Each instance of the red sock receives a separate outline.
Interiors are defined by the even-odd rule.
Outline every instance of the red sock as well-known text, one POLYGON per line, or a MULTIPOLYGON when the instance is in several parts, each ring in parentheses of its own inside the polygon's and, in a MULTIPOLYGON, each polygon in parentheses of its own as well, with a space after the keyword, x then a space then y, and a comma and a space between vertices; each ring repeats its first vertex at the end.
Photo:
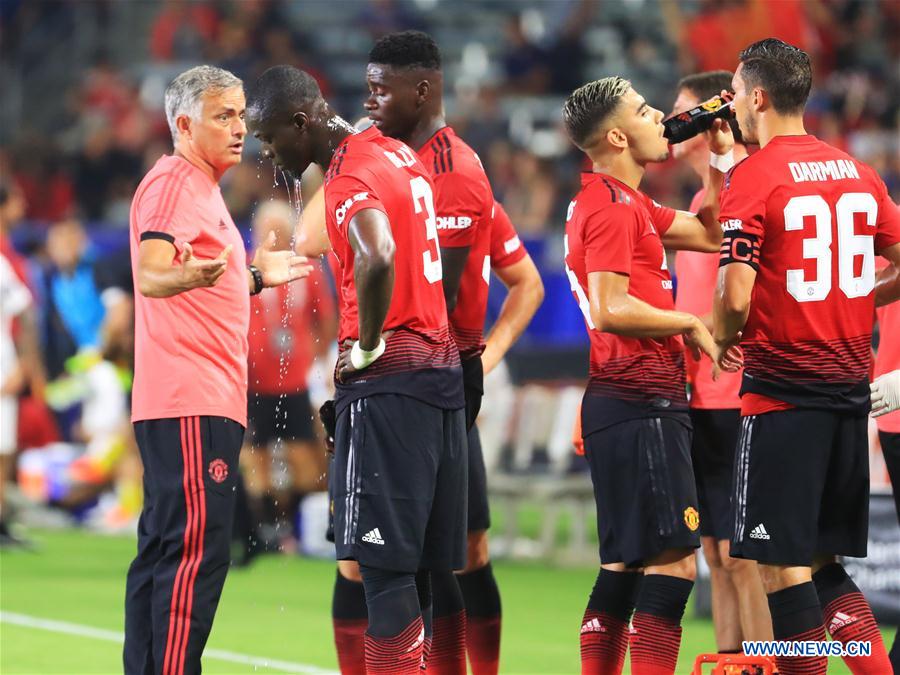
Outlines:
POLYGON ((368 619, 355 619, 349 620, 333 619, 333 629, 339 667, 342 675, 366 675, 365 650, 365 633, 368 623, 368 619))
POLYGON ((365 636, 365 662, 367 675, 419 675, 423 652, 424 634, 424 628, 421 616, 417 616, 399 635, 386 638, 372 636, 367 632, 365 636))
MULTIPOLYGON (((776 665, 779 675, 825 675, 827 671, 827 657, 810 656, 812 657, 775 657, 776 665)), ((825 641, 826 636, 824 626, 822 626, 785 638, 775 637, 779 640, 803 642, 812 641, 825 641)))
POLYGON ((852 641, 869 641, 871 645, 871 656, 844 656, 844 661, 854 675, 878 675, 892 672, 892 667, 878 627, 868 603, 862 593, 854 592, 839 596, 822 608, 828 630, 834 640, 844 643, 852 641))
POLYGON ((428 656, 426 672, 430 675, 466 675, 466 617, 464 609, 449 615, 433 618, 433 637, 430 652, 428 656))
POLYGON ((497 675, 499 670, 499 661, 501 626, 501 617, 474 617, 467 614, 466 637, 466 649, 468 654, 472 675, 497 675))
POLYGON ((622 671, 629 638, 629 628, 627 622, 587 608, 584 615, 580 633, 581 675, 618 675, 622 671))
POLYGON ((629 645, 631 652, 631 666, 633 675, 672 675, 676 668, 682 632, 681 626, 672 620, 636 611, 633 617, 629 645))

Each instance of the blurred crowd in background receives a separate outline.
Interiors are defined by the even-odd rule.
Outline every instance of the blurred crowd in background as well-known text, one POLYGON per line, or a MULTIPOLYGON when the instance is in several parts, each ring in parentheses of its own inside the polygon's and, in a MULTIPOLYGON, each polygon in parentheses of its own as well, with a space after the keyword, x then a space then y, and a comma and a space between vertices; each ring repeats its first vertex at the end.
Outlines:
MULTIPOLYGON (((118 0, 5 0, 0 6, 0 223, 3 252, 34 296, 35 335, 37 358, 24 360, 21 380, 19 480, 24 494, 75 513, 85 505, 97 506, 83 516, 105 528, 130 527, 140 507, 140 467, 133 450, 127 406, 133 346, 127 232, 130 200, 145 171, 172 146, 162 106, 164 89, 176 74, 201 62, 228 68, 250 85, 265 68, 285 62, 311 71, 338 112, 351 121, 363 116, 366 56, 375 39, 392 30, 416 28, 433 33, 443 52, 448 117, 458 134, 479 152, 496 195, 504 205, 546 279, 547 300, 518 350, 524 363, 513 379, 577 377, 585 371, 583 326, 562 269, 562 232, 568 201, 576 191, 583 160, 565 138, 559 113, 564 97, 581 83, 614 73, 628 77, 653 106, 669 112, 680 76, 702 70, 733 69, 739 49, 757 39, 773 34, 810 52, 814 65, 814 87, 807 114, 808 130, 875 167, 896 199, 900 198, 900 3, 890 0, 515 0, 179 0, 122 2, 118 0), (577 354, 568 370, 547 354, 577 354)), ((234 220, 248 230, 260 204, 288 196, 284 184, 249 139, 242 164, 225 175, 222 188, 234 220)), ((658 201, 684 209, 697 187, 693 172, 671 160, 649 170, 643 189, 658 201)), ((326 363, 325 350, 311 346, 319 362, 326 363)))

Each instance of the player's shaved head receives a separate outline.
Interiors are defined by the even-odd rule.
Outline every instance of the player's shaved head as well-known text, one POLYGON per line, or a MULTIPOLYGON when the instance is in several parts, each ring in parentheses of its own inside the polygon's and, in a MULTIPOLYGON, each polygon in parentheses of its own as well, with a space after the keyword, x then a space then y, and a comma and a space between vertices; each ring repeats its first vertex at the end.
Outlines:
POLYGON ((595 144, 597 140, 597 133, 618 108, 622 98, 631 86, 631 81, 615 76, 592 81, 578 88, 566 99, 563 109, 563 120, 570 139, 582 150, 595 144))
POLYGON ((426 33, 413 30, 408 30, 388 34, 379 39, 371 49, 369 55, 369 63, 388 65, 393 67, 432 70, 441 71, 441 56, 440 51, 434 39, 426 33))
POLYGON ((750 45, 739 54, 739 59, 742 65, 741 76, 748 90, 759 87, 766 91, 776 112, 785 115, 795 115, 802 114, 810 92, 812 79, 810 59, 807 53, 800 49, 775 38, 766 38, 750 45))
POLYGON ((268 69, 260 76, 249 93, 247 104, 247 115, 261 122, 270 121, 290 115, 299 110, 311 110, 319 101, 324 102, 318 83, 309 73, 289 65, 280 65, 268 69))

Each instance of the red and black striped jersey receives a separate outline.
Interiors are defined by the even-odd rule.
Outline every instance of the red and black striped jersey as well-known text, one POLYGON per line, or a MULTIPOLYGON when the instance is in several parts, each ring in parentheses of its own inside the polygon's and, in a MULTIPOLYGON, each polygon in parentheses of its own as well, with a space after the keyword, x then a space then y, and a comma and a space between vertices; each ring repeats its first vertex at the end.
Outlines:
POLYGON ((749 314, 741 343, 746 358, 742 389, 744 414, 757 414, 771 405, 767 398, 801 407, 866 411, 870 402, 867 381, 871 365, 871 339, 874 315, 875 253, 900 241, 900 214, 875 170, 810 135, 774 137, 766 146, 734 167, 727 177, 721 200, 720 220, 724 233, 720 265, 743 263, 757 270, 749 314))
POLYGON ((450 317, 451 330, 463 359, 478 357, 484 348, 483 331, 487 304, 490 261, 491 229, 494 199, 489 182, 477 154, 455 134, 451 127, 442 127, 418 151, 419 156, 432 177, 435 187, 435 204, 439 242, 442 248, 469 247, 467 261, 460 280, 456 306, 450 317))
POLYGON ((588 295, 588 274, 594 272, 613 272, 629 276, 629 294, 659 309, 674 310, 672 286, 661 237, 674 221, 675 210, 658 205, 642 193, 607 175, 596 173, 583 173, 581 190, 569 205, 565 239, 565 259, 567 272, 575 299, 583 313, 590 339, 590 363, 589 380, 582 410, 582 434, 587 435, 601 428, 629 418, 663 414, 682 414, 687 410, 684 347, 680 336, 661 338, 633 338, 603 332, 596 328, 590 315, 588 295))
POLYGON ((339 342, 359 337, 357 293, 354 277, 354 254, 349 241, 348 224, 361 209, 378 209, 388 216, 395 245, 393 294, 383 329, 396 331, 388 339, 385 353, 370 366, 345 383, 337 382, 336 404, 341 408, 357 398, 377 393, 400 393, 415 397, 435 406, 450 409, 463 407, 462 376, 458 350, 450 333, 441 280, 442 276, 431 179, 414 152, 402 142, 386 137, 377 128, 371 127, 365 131, 349 136, 335 151, 325 179, 326 224, 333 252, 340 265, 338 288, 340 321, 339 342))

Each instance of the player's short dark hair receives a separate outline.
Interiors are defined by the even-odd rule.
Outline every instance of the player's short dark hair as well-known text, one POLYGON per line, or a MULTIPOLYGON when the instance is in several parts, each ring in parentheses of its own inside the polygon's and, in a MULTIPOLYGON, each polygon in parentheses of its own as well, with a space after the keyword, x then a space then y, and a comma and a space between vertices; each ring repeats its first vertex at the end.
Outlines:
POLYGON ((810 58, 807 53, 800 49, 775 38, 766 38, 750 45, 738 54, 743 67, 741 75, 748 88, 758 86, 766 90, 776 111, 782 114, 801 114, 808 98, 812 82, 810 58))
POLYGON ((615 76, 592 81, 576 89, 566 100, 563 107, 563 120, 567 133, 575 145, 582 149, 588 146, 592 136, 598 128, 617 108, 621 98, 631 85, 631 81, 615 76))
POLYGON ((316 79, 306 72, 290 65, 279 65, 267 69, 255 82, 248 95, 247 108, 256 117, 267 120, 274 116, 286 113, 291 113, 301 108, 306 108, 316 101, 322 99, 322 94, 316 79))
POLYGON ((380 38, 371 49, 369 55, 369 63, 374 63, 400 67, 411 67, 432 70, 441 70, 441 55, 437 44, 431 36, 421 31, 407 30, 388 34, 380 38))
MULTIPOLYGON (((720 94, 722 90, 731 91, 732 85, 733 73, 726 70, 717 70, 697 73, 685 76, 678 82, 677 91, 686 90, 693 94, 700 102, 705 101, 720 94)), ((736 117, 730 117, 729 122, 736 142, 743 143, 736 117)))

